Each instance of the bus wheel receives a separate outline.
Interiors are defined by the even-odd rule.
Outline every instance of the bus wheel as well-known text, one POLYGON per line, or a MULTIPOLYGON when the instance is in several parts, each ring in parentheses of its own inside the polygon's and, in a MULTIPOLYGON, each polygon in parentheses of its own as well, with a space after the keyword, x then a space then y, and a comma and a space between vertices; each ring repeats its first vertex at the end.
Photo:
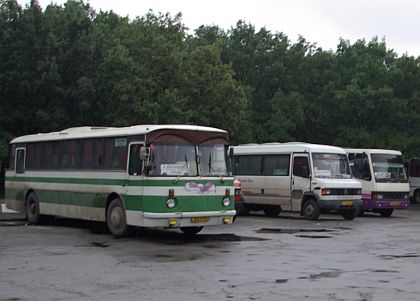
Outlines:
POLYGON ((126 221, 126 217, 124 208, 122 202, 119 198, 117 198, 112 200, 108 207, 107 212, 107 216, 106 223, 107 221, 107 226, 111 234, 117 237, 123 236, 127 234, 128 228, 126 221))
POLYGON ((193 236, 201 231, 204 228, 201 226, 199 227, 182 227, 180 228, 182 232, 183 232, 185 236, 193 236))
POLYGON ((40 217, 40 213, 39 202, 35 193, 31 192, 28 196, 26 202, 25 209, 26 213, 26 217, 28 221, 29 224, 37 224, 39 221, 40 217))
POLYGON ((393 211, 393 209, 383 209, 379 211, 380 215, 383 217, 390 217, 392 215, 393 211))
POLYGON ((249 207, 242 202, 239 202, 235 204, 235 209, 237 213, 237 215, 244 216, 249 215, 250 209, 249 211, 249 207))
POLYGON ((277 206, 272 206, 264 208, 264 212, 266 215, 270 217, 274 217, 278 216, 281 211, 279 207, 277 206))
POLYGON ((354 210, 346 210, 342 212, 342 215, 345 220, 353 220, 358 214, 358 210, 356 209, 352 209, 354 210))
POLYGON ((319 218, 320 214, 320 209, 318 204, 313 198, 306 200, 304 204, 302 209, 304 218, 308 220, 316 220, 319 218))

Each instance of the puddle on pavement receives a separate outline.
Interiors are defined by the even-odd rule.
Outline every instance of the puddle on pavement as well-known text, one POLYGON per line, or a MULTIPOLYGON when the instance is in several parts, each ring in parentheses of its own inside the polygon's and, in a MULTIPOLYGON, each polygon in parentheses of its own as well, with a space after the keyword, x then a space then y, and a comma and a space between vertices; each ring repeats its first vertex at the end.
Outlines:
POLYGON ((340 271, 342 270, 334 270, 336 271, 332 271, 322 272, 318 274, 310 274, 308 279, 315 280, 323 278, 336 278, 340 276, 342 272, 340 271))
POLYGON ((333 238, 333 236, 319 235, 295 235, 295 237, 306 238, 318 239, 327 238, 333 238))
POLYGON ((391 255, 379 255, 378 257, 385 259, 392 260, 390 259, 407 258, 416 258, 420 257, 420 254, 414 253, 405 253, 407 254, 391 255))
POLYGON ((18 220, 14 221, 0 221, 0 226, 7 226, 5 227, 10 226, 8 227, 17 226, 23 226, 27 224, 28 223, 24 220, 18 220))
POLYGON ((296 234, 295 236, 297 237, 318 239, 323 238, 331 238, 334 237, 329 235, 307 234, 297 234, 298 233, 326 233, 337 232, 337 230, 327 229, 302 229, 282 228, 263 228, 256 230, 256 233, 262 233, 283 234, 296 234))
POLYGON ((197 260, 201 258, 203 254, 196 253, 193 253, 189 254, 175 254, 177 255, 171 254, 155 254, 153 259, 152 260, 156 262, 173 262, 192 261, 197 260))
POLYGON ((324 233, 327 232, 333 232, 336 230, 326 229, 300 229, 282 228, 262 228, 258 230, 256 230, 256 233, 269 233, 288 234, 292 234, 306 232, 324 233))

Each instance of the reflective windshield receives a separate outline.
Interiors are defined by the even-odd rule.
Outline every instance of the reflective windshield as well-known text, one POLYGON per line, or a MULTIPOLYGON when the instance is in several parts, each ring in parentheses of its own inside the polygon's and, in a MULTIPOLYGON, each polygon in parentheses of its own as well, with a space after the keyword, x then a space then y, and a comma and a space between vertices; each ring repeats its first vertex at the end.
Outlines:
POLYGON ((398 155, 388 154, 371 154, 372 163, 374 172, 374 175, 377 182, 407 182, 407 178, 404 167, 402 156, 398 155))
POLYGON ((312 156, 314 171, 314 178, 351 178, 351 174, 347 158, 345 154, 327 153, 313 153, 312 156))
POLYGON ((158 176, 197 176, 196 152, 194 144, 168 143, 157 143, 151 145, 151 166, 149 170, 149 175, 158 176))
POLYGON ((225 145, 221 144, 205 144, 199 146, 200 162, 200 174, 204 176, 223 176, 228 174, 227 166, 226 161, 226 152, 225 145))

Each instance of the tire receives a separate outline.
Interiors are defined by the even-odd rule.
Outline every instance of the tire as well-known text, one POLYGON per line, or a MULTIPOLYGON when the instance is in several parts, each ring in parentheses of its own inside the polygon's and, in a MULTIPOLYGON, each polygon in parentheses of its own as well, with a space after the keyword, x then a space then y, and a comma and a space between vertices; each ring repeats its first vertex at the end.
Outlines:
POLYGON ((246 205, 242 202, 237 202, 239 203, 235 203, 235 209, 237 212, 237 216, 245 216, 249 215, 249 211, 250 211, 247 205, 246 205))
POLYGON ((28 222, 28 224, 38 224, 40 219, 40 211, 39 202, 37 196, 34 192, 31 192, 28 196, 26 200, 25 206, 26 218, 28 222))
POLYGON ((203 229, 203 226, 198 226, 200 227, 182 227, 180 228, 182 232, 183 232, 185 236, 189 236, 187 237, 193 236, 198 233, 203 229))
POLYGON ((420 203, 420 190, 416 190, 414 194, 413 199, 415 203, 420 203))
POLYGON ((110 233, 116 237, 122 237, 128 234, 128 226, 126 220, 126 216, 122 201, 118 198, 112 200, 107 209, 106 220, 108 229, 110 233))
POLYGON ((306 200, 302 208, 302 214, 306 220, 316 220, 319 218, 320 214, 320 209, 318 204, 316 200, 314 199, 310 199, 306 200))
POLYGON ((278 216, 281 211, 279 207, 277 206, 271 206, 264 208, 264 212, 267 216, 271 217, 275 217, 278 216))
POLYGON ((392 215, 393 211, 393 209, 381 209, 379 212, 382 217, 390 217, 392 215))
POLYGON ((345 220, 351 220, 355 219, 358 214, 359 214, 357 209, 352 209, 354 210, 347 210, 343 211, 341 215, 342 215, 345 220))

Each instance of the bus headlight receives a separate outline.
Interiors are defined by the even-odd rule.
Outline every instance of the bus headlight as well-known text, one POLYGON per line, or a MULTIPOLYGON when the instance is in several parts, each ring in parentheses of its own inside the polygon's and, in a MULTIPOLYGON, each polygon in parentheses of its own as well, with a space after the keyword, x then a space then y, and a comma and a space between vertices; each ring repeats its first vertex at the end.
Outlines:
POLYGON ((226 196, 223 200, 223 205, 224 207, 228 207, 230 204, 230 199, 227 197, 226 196))
POLYGON ((384 197, 384 195, 380 193, 372 193, 372 199, 383 199, 384 197))
POLYGON ((169 198, 166 202, 166 206, 169 208, 174 208, 176 204, 176 203, 175 199, 171 198, 169 198))
POLYGON ((321 191, 321 195, 330 195, 331 194, 331 190, 329 189, 322 189, 321 191))

